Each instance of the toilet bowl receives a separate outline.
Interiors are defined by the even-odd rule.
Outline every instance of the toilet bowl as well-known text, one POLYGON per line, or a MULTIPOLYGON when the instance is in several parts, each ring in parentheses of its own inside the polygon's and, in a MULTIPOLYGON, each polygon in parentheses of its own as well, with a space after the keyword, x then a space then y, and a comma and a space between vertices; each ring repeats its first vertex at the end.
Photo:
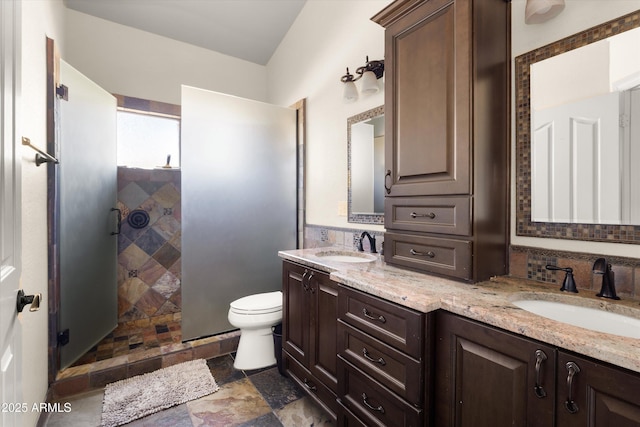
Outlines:
POLYGON ((282 322, 282 291, 273 292, 250 295, 231 302, 228 314, 228 319, 231 325, 240 329, 240 338, 234 364, 234 368, 241 370, 253 370, 275 365, 274 344, 272 332, 272 327, 282 322))

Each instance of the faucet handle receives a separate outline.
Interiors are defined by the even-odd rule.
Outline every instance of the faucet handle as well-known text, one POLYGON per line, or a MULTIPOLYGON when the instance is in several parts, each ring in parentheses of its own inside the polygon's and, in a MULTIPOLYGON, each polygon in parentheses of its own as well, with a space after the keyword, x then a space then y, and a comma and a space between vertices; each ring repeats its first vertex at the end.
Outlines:
POLYGON ((566 274, 561 288, 559 290, 569 292, 575 293, 579 293, 578 292, 576 285, 573 274, 573 269, 569 267, 560 267, 553 265, 546 265, 546 270, 557 271, 564 271, 566 274))

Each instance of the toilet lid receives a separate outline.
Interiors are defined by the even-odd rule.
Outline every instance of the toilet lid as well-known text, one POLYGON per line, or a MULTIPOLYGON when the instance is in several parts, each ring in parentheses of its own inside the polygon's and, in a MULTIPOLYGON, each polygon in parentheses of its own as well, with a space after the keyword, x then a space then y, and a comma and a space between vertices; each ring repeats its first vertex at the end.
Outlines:
POLYGON ((282 309, 282 300, 283 296, 281 291, 274 291, 276 292, 263 293, 246 296, 236 300, 230 303, 230 308, 237 312, 249 312, 257 314, 274 312, 282 309))

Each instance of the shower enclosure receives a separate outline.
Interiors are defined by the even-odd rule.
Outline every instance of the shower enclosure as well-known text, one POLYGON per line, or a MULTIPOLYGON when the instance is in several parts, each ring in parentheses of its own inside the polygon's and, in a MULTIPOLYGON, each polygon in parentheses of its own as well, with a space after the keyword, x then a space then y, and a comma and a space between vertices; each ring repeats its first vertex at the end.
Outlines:
POLYGON ((281 289, 281 263, 276 252, 296 248, 296 115, 294 110, 191 87, 182 86, 181 154, 182 166, 182 334, 184 341, 235 329, 228 323, 227 316, 230 301, 247 295, 281 289))

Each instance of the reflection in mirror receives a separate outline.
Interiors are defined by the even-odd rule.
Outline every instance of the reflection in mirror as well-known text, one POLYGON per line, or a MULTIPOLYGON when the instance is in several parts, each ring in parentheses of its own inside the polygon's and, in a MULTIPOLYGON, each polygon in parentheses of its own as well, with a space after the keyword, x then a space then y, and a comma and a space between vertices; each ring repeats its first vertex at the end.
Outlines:
POLYGON ((356 223, 383 224, 384 200, 384 107, 380 106, 349 118, 347 122, 348 170, 348 221, 356 223))
POLYGON ((640 73, 640 60, 636 54, 638 42, 632 42, 630 51, 619 53, 628 43, 607 43, 595 47, 614 59, 614 65, 590 62, 597 53, 581 55, 579 71, 554 68, 543 80, 562 81, 562 87, 540 91, 540 83, 531 81, 531 73, 540 74, 537 64, 551 58, 559 60, 587 46, 622 35, 632 38, 636 37, 634 29, 640 27, 640 10, 639 10, 515 57, 516 155, 516 235, 523 236, 640 244, 640 220, 632 218, 640 192, 638 174, 638 136, 636 123, 640 122, 637 110, 638 82, 634 83, 640 73), (550 109, 566 107, 584 100, 585 96, 570 96, 565 89, 577 86, 579 91, 605 97, 595 104, 604 103, 608 96, 615 98, 606 109, 614 111, 608 125, 616 129, 622 142, 616 136, 610 137, 599 136, 607 125, 602 119, 599 123, 587 113, 566 113, 563 120, 545 116, 550 109), (616 174, 607 182, 606 171, 620 169, 623 174, 616 174), (606 218, 613 205, 619 210, 614 219, 606 218), (611 138, 619 142, 616 148, 604 148, 611 138), (619 201, 610 201, 611 193, 619 193, 619 201), (631 105, 631 113, 619 114, 615 110, 626 111, 631 105), (587 141, 588 151, 577 142, 587 141), (576 184, 565 187, 570 179, 576 184), (627 70, 633 63, 635 72, 627 70), (596 73, 603 82, 596 82, 596 73), (558 205, 558 200, 570 204, 558 205), (592 168, 600 160, 601 166, 592 168), (616 153, 607 159, 606 154, 616 153), (563 127, 565 136, 560 136, 563 127))
POLYGON ((640 163, 640 56, 631 54, 640 43, 640 27, 599 41, 531 65, 531 173, 532 221, 572 223, 616 224, 640 224, 640 169, 634 166, 640 163))

